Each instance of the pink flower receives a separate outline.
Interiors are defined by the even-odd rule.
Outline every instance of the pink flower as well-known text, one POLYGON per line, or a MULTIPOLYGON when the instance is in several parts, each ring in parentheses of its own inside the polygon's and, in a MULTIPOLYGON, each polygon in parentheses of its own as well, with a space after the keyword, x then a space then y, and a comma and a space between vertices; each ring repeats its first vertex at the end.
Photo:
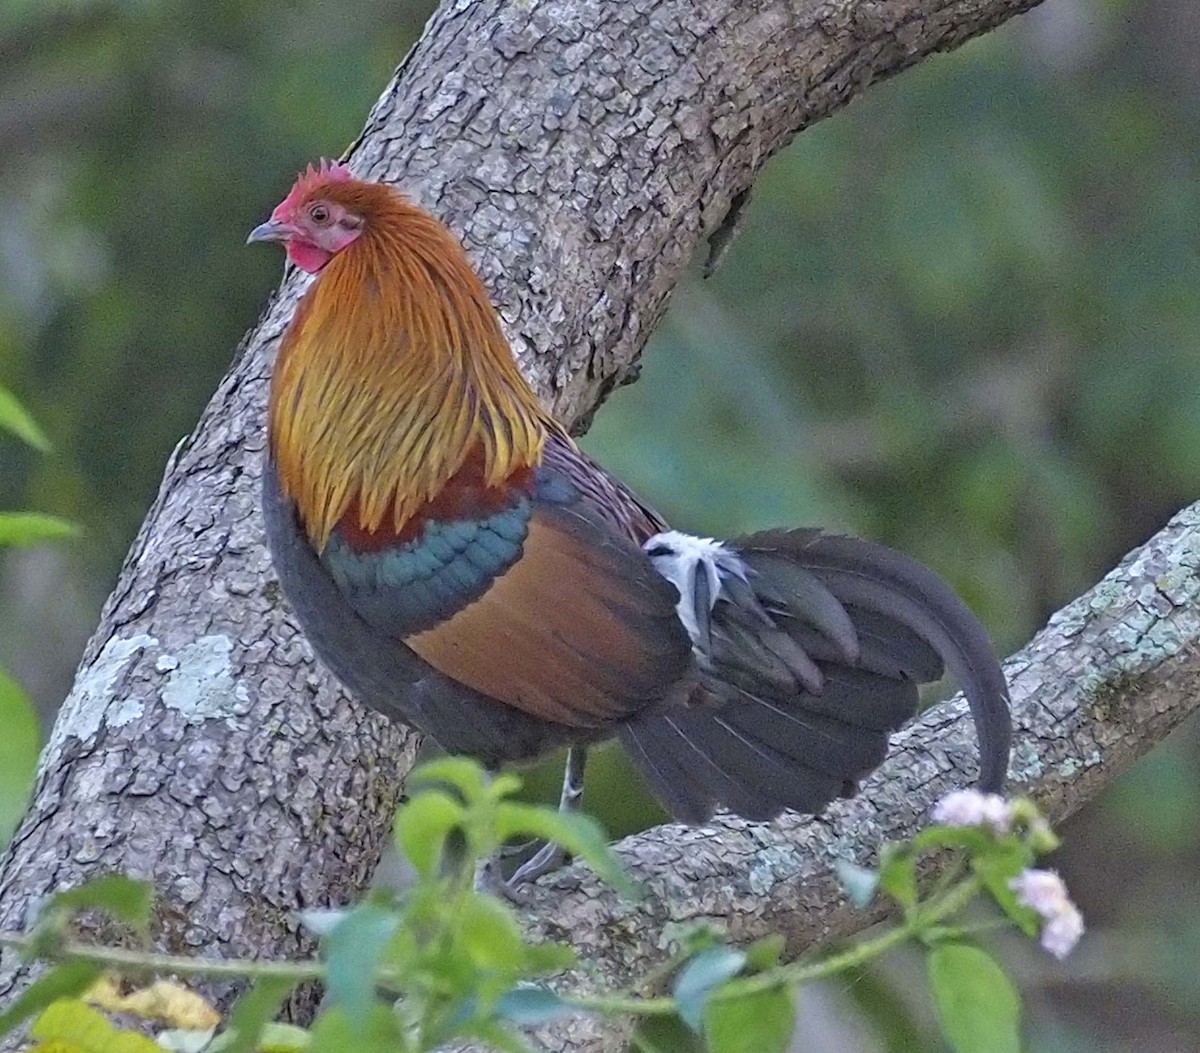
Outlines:
POLYGON ((1068 908, 1048 921, 1043 928, 1040 941, 1043 948, 1049 953, 1060 960, 1070 954, 1084 932, 1084 923, 1081 913, 1072 903, 1068 908))
POLYGON ((950 826, 985 826, 997 833, 1007 833, 1012 827, 1012 805, 1001 796, 994 794, 986 794, 974 789, 967 789, 952 792, 941 798, 934 807, 932 817, 934 822, 950 826))
POLYGON ((1057 872, 1038 869, 1027 869, 1010 882, 1019 903, 1036 911, 1045 921, 1041 935, 1041 944, 1046 951, 1060 959, 1065 958, 1072 950, 1084 932, 1083 917, 1070 898, 1065 885, 1057 872))

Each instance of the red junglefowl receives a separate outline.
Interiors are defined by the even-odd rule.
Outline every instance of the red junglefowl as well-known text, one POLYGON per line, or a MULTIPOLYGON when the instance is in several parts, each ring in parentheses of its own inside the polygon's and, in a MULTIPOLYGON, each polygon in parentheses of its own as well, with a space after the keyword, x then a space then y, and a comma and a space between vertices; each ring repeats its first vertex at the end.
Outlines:
POLYGON ((361 701, 424 731, 448 751, 473 755, 489 765, 528 760, 556 747, 618 737, 659 802, 682 822, 701 823, 719 804, 755 821, 788 809, 811 814, 847 794, 886 757, 889 734, 915 715, 919 684, 939 679, 947 666, 965 690, 980 738, 982 788, 997 791, 1005 778, 1011 737, 1006 684, 983 629, 954 592, 929 570, 880 545, 810 529, 764 532, 725 543, 678 533, 577 447, 520 374, 486 291, 456 237, 440 221, 389 186, 357 180, 345 167, 324 163, 306 171, 250 241, 281 241, 294 264, 316 275, 281 343, 271 382, 263 500, 269 545, 282 586, 317 654, 361 701))

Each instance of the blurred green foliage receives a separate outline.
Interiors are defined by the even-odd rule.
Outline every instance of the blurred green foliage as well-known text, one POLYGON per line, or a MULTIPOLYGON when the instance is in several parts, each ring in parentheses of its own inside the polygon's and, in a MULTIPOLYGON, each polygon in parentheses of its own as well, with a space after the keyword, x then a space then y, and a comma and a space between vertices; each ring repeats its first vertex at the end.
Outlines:
MULTIPOLYGON (((0 666, 0 771, 0 849, 9 841, 23 813, 32 783, 40 739, 38 722, 29 699, 20 684, 0 666)), ((30 545, 71 535, 73 527, 64 520, 36 513, 24 513, 0 510, 0 551, 7 546, 30 545)), ((0 441, 15 436, 29 446, 44 452, 49 451, 49 442, 35 421, 8 389, 0 384, 0 441)))
POLYGON ((240 2, 185 3, 80 1, 0 7, 0 165, 8 206, 0 223, 0 370, 61 445, 65 455, 51 462, 5 461, 0 466, 0 492, 26 492, 87 524, 96 568, 107 578, 120 560, 158 482, 165 453, 187 432, 280 271, 277 257, 241 251, 248 225, 272 206, 296 169, 317 155, 340 153, 357 131, 369 106, 422 23, 423 10, 382 1, 344 4, 240 2))
MULTIPOLYGON (((1193 0, 1050 0, 1032 16, 870 91, 848 111, 814 128, 769 165, 749 207, 747 227, 713 280, 691 275, 647 352, 641 382, 614 395, 586 444, 679 525, 721 535, 776 523, 821 523, 889 541, 943 571, 979 612, 1007 651, 1200 490, 1200 10, 1193 0)), ((0 213, 0 376, 56 439, 51 457, 6 445, 0 453, 0 507, 36 507, 63 515, 85 528, 79 545, 19 553, 0 572, 0 656, 48 707, 62 699, 77 654, 177 440, 187 432, 280 272, 271 254, 240 251, 245 231, 273 205, 298 166, 347 144, 427 14, 423 2, 230 0, 169 4, 162 0, 11 0, 0 8, 0 173, 7 207, 0 213)), ((1195 721, 1076 821, 1061 863, 1099 935, 1074 971, 1026 972, 1020 986, 1042 985, 1031 1005, 1031 1050, 1200 1049, 1200 1013, 1191 968, 1200 940, 1200 893, 1189 878, 1200 864, 1200 752, 1195 721)), ((602 798, 609 823, 626 805, 602 798)))
POLYGON ((1060 879, 1032 866, 1059 842, 1031 800, 1017 799, 997 813, 978 791, 965 791, 912 840, 887 846, 877 870, 839 862, 838 875, 853 903, 892 900, 897 917, 843 948, 784 963, 785 936, 772 933, 735 948, 722 930, 707 921, 677 922, 668 957, 647 976, 612 978, 597 991, 561 991, 552 977, 587 964, 567 943, 525 933, 512 901, 480 888, 480 873, 494 871, 500 849, 531 837, 551 839, 583 861, 629 905, 645 898, 648 890, 628 875, 602 829, 584 814, 520 802, 521 779, 510 772, 495 774, 468 758, 454 756, 419 767, 408 778, 417 791, 398 809, 391 848, 406 860, 411 876, 401 889, 376 888, 351 907, 304 909, 297 919, 320 940, 319 956, 288 960, 163 954, 146 947, 156 892, 150 883, 111 873, 45 899, 20 933, 0 932, 0 948, 19 949, 43 965, 39 976, 0 1012, 0 1038, 28 1022, 36 1053, 148 1053, 165 1048, 193 1053, 423 1053, 465 1043, 507 1053, 534 1053, 521 1030, 576 1016, 634 1023, 630 1048, 650 1053, 788 1053, 797 1034, 796 996, 819 979, 860 975, 863 966, 905 946, 925 959, 929 1003, 952 1053, 1020 1053, 1021 997, 1003 967, 975 942, 979 932, 1001 928, 1033 937, 1060 958, 1074 949, 1078 930, 1063 941, 1050 935, 1063 918, 1079 918, 1060 879), (102 913, 141 937, 134 949, 71 939, 75 916, 87 910, 102 913), (325 989, 322 1004, 306 1028, 271 1023, 297 985, 317 981, 325 989), (219 976, 244 981, 243 993, 224 1017, 178 979, 219 976), (924 858, 950 850, 957 861, 934 887, 918 893, 917 872, 924 858), (151 1039, 136 1031, 118 1031, 96 1007, 168 1028, 151 1039), (964 913, 975 904, 990 918, 975 924, 964 913), (678 1025, 667 1037, 656 1024, 672 1020, 678 1025), (150 977, 176 977, 138 989, 150 977))
MULTIPOLYGON (((1031 36, 1014 27, 869 92, 850 112, 810 130, 757 184, 746 228, 715 280, 690 282, 646 361, 645 378, 598 418, 592 445, 680 519, 714 532, 802 520, 833 523, 888 540, 946 573, 1009 647, 1023 642, 1042 619, 1195 496, 1200 473, 1200 357, 1196 347, 1200 326, 1200 139, 1193 112, 1164 113, 1164 100, 1119 49, 1120 35, 1086 67, 1057 70, 1038 60, 1031 36)), ((1101 5, 1088 5, 1077 17, 1097 19, 1101 5)))
POLYGON ((0 738, 0 850, 7 843, 24 810, 32 781, 39 743, 39 729, 31 704, 19 684, 0 667, 0 726, 5 729, 0 738))

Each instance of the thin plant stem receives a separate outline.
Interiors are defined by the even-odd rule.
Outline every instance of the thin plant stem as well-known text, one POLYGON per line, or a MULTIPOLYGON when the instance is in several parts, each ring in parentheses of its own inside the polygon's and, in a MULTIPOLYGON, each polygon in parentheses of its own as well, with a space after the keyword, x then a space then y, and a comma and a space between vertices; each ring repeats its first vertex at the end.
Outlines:
MULTIPOLYGON (((902 924, 874 939, 864 940, 816 962, 783 965, 731 982, 712 996, 721 999, 823 978, 857 967, 930 928, 964 908, 980 890, 979 879, 971 877, 937 897, 918 906, 902 924)), ((246 959, 208 959, 71 942, 61 945, 53 957, 86 961, 125 974, 168 974, 192 976, 287 979, 297 982, 324 978, 327 966, 318 960, 290 961, 246 959)), ((563 993, 562 1001, 581 1010, 610 1014, 631 1014, 645 1017, 670 1015, 678 1010, 675 1000, 669 996, 643 997, 621 993, 587 995, 563 993)), ((29 935, 0 931, 0 945, 28 953, 36 946, 29 935)), ((470 888, 455 889, 460 900, 470 888)), ((386 983, 386 970, 378 979, 386 983)))
MULTIPOLYGON (((295 961, 251 959, 216 959, 151 952, 118 947, 108 947, 69 941, 56 948, 53 958, 85 961, 126 974, 172 974, 180 976, 207 976, 258 979, 293 979, 298 982, 323 977, 326 965, 316 960, 295 961)), ((35 949, 33 938, 25 934, 0 931, 0 947, 9 947, 25 953, 35 949)))

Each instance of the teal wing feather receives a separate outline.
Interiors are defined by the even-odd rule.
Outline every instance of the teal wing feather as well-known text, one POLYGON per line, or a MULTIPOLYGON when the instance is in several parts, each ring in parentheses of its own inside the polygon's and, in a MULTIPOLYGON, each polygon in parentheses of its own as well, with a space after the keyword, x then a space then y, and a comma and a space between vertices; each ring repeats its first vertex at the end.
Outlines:
POLYGON ((657 517, 565 440, 552 440, 544 463, 502 499, 492 492, 475 515, 463 501, 442 502, 459 513, 454 519, 425 518, 411 537, 363 539, 360 530, 336 528, 320 560, 348 604, 377 632, 405 644, 441 673, 498 702, 549 721, 587 728, 606 726, 672 698, 684 698, 691 665, 691 643, 675 612, 676 590, 657 573, 637 542, 660 528, 657 517))
POLYGON ((403 638, 432 628, 482 596, 497 578, 521 557, 533 510, 533 501, 525 493, 514 493, 508 507, 490 514, 446 522, 428 519, 417 537, 387 545, 373 544, 370 549, 357 550, 348 532, 336 528, 320 559, 344 597, 365 621, 390 637, 403 638))

